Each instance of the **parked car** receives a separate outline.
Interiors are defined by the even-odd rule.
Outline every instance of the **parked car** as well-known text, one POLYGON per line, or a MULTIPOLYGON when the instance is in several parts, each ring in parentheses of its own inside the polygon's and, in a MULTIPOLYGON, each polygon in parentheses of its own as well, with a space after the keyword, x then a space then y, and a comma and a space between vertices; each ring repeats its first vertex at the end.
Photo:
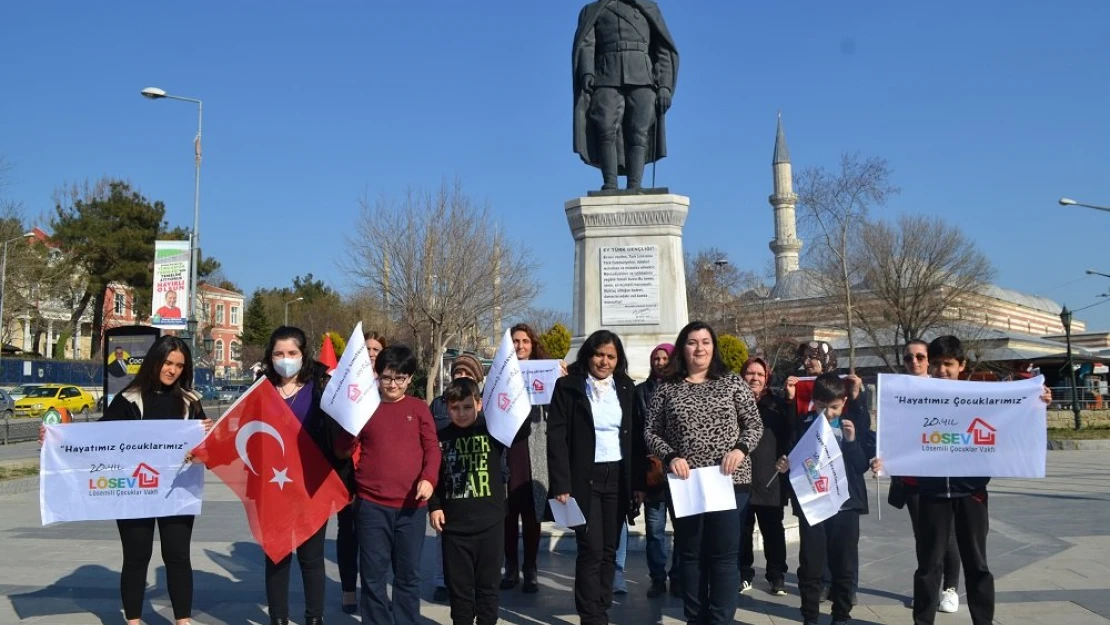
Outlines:
POLYGON ((49 408, 64 408, 75 415, 79 413, 84 420, 88 420, 92 407, 96 404, 96 400, 91 394, 76 386, 59 384, 44 384, 33 390, 26 396, 16 401, 14 411, 16 417, 41 417, 49 408))
POLYGON ((218 399, 222 402, 233 402, 250 387, 247 385, 224 385, 220 390, 218 399))
POLYGON ((12 418, 14 414, 14 401, 8 392, 0 389, 0 418, 12 418))
POLYGON ((8 393, 13 401, 17 401, 28 395, 33 390, 41 386, 41 384, 25 384, 14 388, 8 393))
POLYGON ((220 389, 214 386, 206 385, 198 385, 193 388, 196 393, 200 394, 202 401, 215 401, 220 399, 220 389))

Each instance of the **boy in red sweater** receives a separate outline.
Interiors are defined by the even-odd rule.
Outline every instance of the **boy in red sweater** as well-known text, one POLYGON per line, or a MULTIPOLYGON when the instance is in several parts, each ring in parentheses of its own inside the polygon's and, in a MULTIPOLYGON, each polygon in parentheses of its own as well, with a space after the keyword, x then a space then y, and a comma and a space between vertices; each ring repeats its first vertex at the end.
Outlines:
POLYGON ((360 459, 355 469, 357 530, 360 553, 359 569, 362 583, 360 609, 362 622, 377 625, 416 625, 419 620, 420 561, 427 518, 427 501, 431 496, 439 474, 441 459, 435 423, 427 406, 421 399, 405 395, 417 365, 413 352, 408 347, 397 345, 381 350, 374 362, 382 403, 356 438, 342 432, 337 438, 337 454, 350 456, 357 447, 360 451, 360 459), (386 576, 391 567, 394 573, 392 607, 386 591, 386 576))

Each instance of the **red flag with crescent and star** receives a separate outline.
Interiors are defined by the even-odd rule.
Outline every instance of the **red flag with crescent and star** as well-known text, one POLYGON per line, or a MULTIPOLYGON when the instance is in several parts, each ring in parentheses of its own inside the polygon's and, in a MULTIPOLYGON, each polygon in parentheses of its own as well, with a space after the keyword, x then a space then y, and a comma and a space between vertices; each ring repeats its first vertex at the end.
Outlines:
POLYGON ((274 562, 280 561, 321 528, 330 516, 345 506, 349 499, 348 490, 318 446, 269 381, 262 377, 228 409, 198 446, 192 451, 192 455, 214 473, 242 500, 251 531, 267 556, 274 562))

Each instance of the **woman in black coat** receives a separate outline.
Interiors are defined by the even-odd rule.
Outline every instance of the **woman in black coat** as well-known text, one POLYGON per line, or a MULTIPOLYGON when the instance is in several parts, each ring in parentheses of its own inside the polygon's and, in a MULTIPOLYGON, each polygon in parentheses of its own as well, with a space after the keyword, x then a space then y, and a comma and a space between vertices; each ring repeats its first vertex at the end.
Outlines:
POLYGON ((633 453, 631 434, 634 406, 634 384, 627 374, 627 360, 619 336, 607 330, 598 330, 586 339, 567 375, 557 381, 549 413, 547 431, 550 491, 560 503, 574 497, 585 517, 586 524, 576 528, 577 552, 574 592, 577 612, 582 625, 604 625, 608 623, 607 611, 612 601, 616 551, 623 523, 632 508, 633 493, 643 491, 644 460, 633 453))

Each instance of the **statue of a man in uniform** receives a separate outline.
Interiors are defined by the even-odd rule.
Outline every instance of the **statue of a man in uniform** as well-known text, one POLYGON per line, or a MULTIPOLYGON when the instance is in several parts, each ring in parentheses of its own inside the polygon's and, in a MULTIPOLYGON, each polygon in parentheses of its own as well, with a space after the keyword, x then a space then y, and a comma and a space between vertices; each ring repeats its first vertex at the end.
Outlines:
POLYGON ((649 0, 598 0, 585 6, 581 11, 573 45, 574 149, 586 163, 602 169, 603 191, 617 190, 617 175, 627 175, 627 189, 634 192, 640 190, 645 165, 667 155, 664 116, 671 104, 678 72, 678 52, 656 3, 649 0))

